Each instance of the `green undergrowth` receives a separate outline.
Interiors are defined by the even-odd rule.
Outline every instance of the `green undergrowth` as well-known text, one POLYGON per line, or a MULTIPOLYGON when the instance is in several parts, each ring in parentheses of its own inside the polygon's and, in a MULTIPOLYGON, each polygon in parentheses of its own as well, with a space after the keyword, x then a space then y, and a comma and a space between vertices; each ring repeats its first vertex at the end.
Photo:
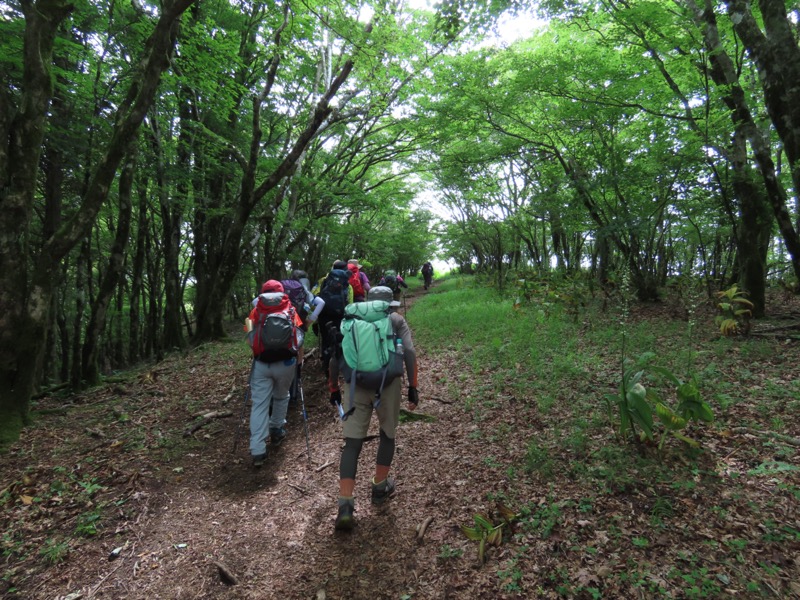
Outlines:
POLYGON ((480 470, 492 469, 507 483, 503 490, 481 489, 479 505, 501 499, 520 513, 519 524, 506 555, 516 557, 497 571, 509 591, 520 591, 513 565, 525 558, 530 537, 568 539, 562 550, 577 563, 592 561, 600 546, 586 532, 600 531, 603 553, 618 552, 631 568, 587 583, 573 579, 567 569, 553 575, 551 586, 562 597, 602 597, 604 588, 633 590, 639 593, 699 598, 716 597, 728 589, 753 597, 770 596, 779 576, 791 576, 783 564, 761 558, 761 552, 782 556, 781 544, 800 545, 800 533, 795 524, 769 515, 800 498, 800 466, 792 418, 800 406, 800 383, 791 349, 775 340, 719 337, 713 319, 698 321, 694 329, 668 311, 634 305, 635 318, 622 322, 617 307, 586 303, 577 315, 573 306, 561 306, 558 301, 515 303, 507 293, 468 277, 448 276, 416 302, 408 317, 418 343, 433 354, 444 354, 448 365, 461 365, 435 374, 435 381, 473 424, 470 438, 486 442, 486 454, 474 461, 480 470), (676 385, 664 373, 696 385, 697 395, 714 412, 712 421, 689 421, 676 437, 654 415, 651 438, 618 435, 618 425, 604 407, 603 397, 620 387, 623 353, 626 359, 648 361, 640 383, 664 402, 679 406, 676 385), (752 525, 749 533, 728 534, 731 514, 752 525), (755 433, 747 443, 734 442, 738 427, 755 433), (530 502, 530 484, 544 499, 530 502), (522 452, 500 452, 497 443, 509 448, 522 448, 522 452), (706 537, 696 540, 691 532, 703 528, 706 537), (653 561, 655 547, 662 558, 653 561))

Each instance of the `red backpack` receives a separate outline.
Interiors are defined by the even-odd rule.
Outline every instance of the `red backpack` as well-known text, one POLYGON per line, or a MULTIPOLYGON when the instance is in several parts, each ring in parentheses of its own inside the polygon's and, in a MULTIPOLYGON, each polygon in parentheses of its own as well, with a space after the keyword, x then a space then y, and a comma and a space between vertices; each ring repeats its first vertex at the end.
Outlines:
POLYGON ((353 293, 354 299, 359 297, 363 298, 365 294, 364 288, 361 280, 359 271, 357 266, 353 265, 348 265, 348 268, 352 273, 349 280, 350 285, 353 289, 353 293))
POLYGON ((263 362, 275 362, 292 358, 298 354, 298 336, 294 320, 295 311, 287 295, 280 293, 264 293, 259 295, 256 310, 257 318, 248 340, 251 346, 254 356, 263 362))

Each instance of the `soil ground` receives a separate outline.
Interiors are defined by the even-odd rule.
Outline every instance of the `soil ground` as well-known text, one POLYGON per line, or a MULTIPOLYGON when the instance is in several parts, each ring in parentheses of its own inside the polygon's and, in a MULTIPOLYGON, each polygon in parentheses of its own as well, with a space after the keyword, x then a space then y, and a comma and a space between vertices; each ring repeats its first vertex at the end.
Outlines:
MULTIPOLYGON (((137 377, 75 396, 42 398, 36 408, 45 413, 0 460, 0 501, 4 534, 1 594, 4 598, 45 599, 374 599, 511 598, 691 596, 668 575, 668 566, 693 559, 706 568, 682 571, 706 576, 707 597, 800 597, 800 518, 796 477, 787 489, 761 477, 748 484, 751 497, 727 497, 725 482, 706 483, 695 477, 699 487, 664 491, 623 485, 617 494, 598 494, 587 507, 583 485, 557 466, 546 484, 535 471, 513 481, 514 498, 525 498, 530 517, 543 525, 537 530, 520 530, 513 541, 488 550, 486 565, 477 563, 478 542, 468 540, 460 530, 480 511, 489 515, 512 486, 508 464, 525 462, 531 436, 552 428, 559 414, 540 415, 536 403, 520 401, 510 390, 494 390, 497 409, 483 413, 480 429, 512 435, 481 435, 478 424, 444 392, 448 386, 474 387, 480 384, 465 377, 452 356, 420 348, 420 410, 435 420, 403 422, 399 431, 393 473, 399 483, 396 495, 378 510, 368 500, 377 439, 364 443, 356 490, 356 529, 350 533, 334 533, 342 428, 329 402, 317 359, 308 359, 304 380, 310 451, 307 455, 301 407, 290 408, 287 439, 258 471, 251 466, 245 433, 232 453, 248 372, 247 356, 220 345, 207 345, 140 371, 137 377), (731 583, 728 569, 716 569, 708 541, 742 540, 741 571, 761 562, 770 570, 756 591, 731 583), (656 536, 647 533, 660 499, 669 496, 662 518, 680 515, 656 536), (765 512, 783 526, 781 543, 764 542, 765 512), (196 415, 215 411, 233 413, 189 432, 196 415), (648 570, 648 582, 625 576, 640 564, 659 565, 648 570), (715 503, 725 507, 725 517, 711 511, 715 503), (701 490, 713 484, 713 503, 701 490), (635 540, 627 550, 618 540, 635 540)), ((729 471, 745 472, 753 466, 736 462, 743 446, 763 444, 756 434, 723 430, 702 441, 712 449, 706 461, 729 471)), ((773 361, 798 359, 797 345, 782 350, 777 344, 773 361)), ((796 413, 790 428, 787 434, 797 437, 796 413)))

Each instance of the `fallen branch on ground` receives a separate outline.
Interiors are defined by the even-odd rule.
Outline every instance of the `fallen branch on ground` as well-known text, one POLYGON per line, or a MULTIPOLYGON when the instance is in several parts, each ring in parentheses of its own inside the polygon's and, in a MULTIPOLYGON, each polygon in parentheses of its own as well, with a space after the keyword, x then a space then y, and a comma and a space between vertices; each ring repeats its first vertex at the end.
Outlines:
POLYGON ((231 411, 212 411, 198 416, 200 420, 186 429, 183 434, 184 438, 192 434, 215 419, 233 416, 231 411))
POLYGON ((315 469, 315 472, 319 472, 335 463, 332 461, 327 461, 327 462, 320 466, 315 469))
POLYGON ((426 396, 426 399, 428 399, 436 401, 445 404, 454 404, 454 400, 448 400, 435 396, 426 396))
POLYGON ((416 539, 418 543, 422 542, 427 529, 434 518, 433 516, 429 516, 423 520, 421 524, 417 528, 416 539))
POLYGON ((747 427, 734 427, 731 431, 738 433, 748 433, 759 436, 772 438, 796 447, 800 447, 800 438, 797 438, 771 431, 762 431, 747 427))
POLYGON ((213 564, 217 567, 222 582, 226 585, 238 585, 238 580, 228 567, 223 563, 219 561, 214 561, 213 564))

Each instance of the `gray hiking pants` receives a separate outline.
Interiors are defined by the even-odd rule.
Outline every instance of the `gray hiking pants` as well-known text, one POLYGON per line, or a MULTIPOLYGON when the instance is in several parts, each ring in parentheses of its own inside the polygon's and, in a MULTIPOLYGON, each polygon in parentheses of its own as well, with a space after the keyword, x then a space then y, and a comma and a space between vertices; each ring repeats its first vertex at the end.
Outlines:
POLYGON ((266 453, 266 440, 268 436, 269 429, 280 429, 284 424, 288 408, 290 387, 296 372, 296 358, 270 363, 266 363, 256 360, 254 365, 251 386, 251 394, 252 404, 250 418, 250 451, 252 456, 258 456, 266 453))

